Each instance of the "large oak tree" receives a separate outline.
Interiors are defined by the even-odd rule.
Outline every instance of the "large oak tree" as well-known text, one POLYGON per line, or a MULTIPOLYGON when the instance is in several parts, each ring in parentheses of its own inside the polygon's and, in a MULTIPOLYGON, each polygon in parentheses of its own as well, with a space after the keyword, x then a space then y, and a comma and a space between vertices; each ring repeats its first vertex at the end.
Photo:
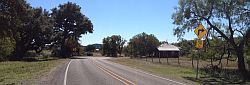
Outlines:
POLYGON ((14 39, 15 45, 14 51, 9 59, 14 60, 18 60, 22 59, 25 55, 26 52, 30 50, 34 50, 37 52, 41 52, 41 51, 45 45, 45 44, 49 43, 49 39, 51 32, 50 28, 52 28, 48 11, 44 10, 41 8, 34 8, 27 4, 25 0, 18 0, 14 1, 10 0, 1 0, 0 5, 0 9, 1 11, 0 16, 1 20, 0 24, 1 28, 1 31, 0 35, 6 36, 14 39))
POLYGON ((81 8, 80 6, 75 4, 76 3, 69 2, 62 5, 59 5, 58 8, 53 8, 52 11, 52 18, 55 20, 53 30, 53 34, 54 40, 53 45, 55 45, 59 47, 60 49, 59 56, 63 57, 67 57, 71 56, 71 55, 70 51, 73 49, 68 47, 73 47, 71 46, 67 46, 72 44, 66 44, 67 40, 70 38, 75 38, 72 40, 78 41, 82 34, 92 33, 93 31, 93 26, 91 22, 85 15, 80 12, 81 8))

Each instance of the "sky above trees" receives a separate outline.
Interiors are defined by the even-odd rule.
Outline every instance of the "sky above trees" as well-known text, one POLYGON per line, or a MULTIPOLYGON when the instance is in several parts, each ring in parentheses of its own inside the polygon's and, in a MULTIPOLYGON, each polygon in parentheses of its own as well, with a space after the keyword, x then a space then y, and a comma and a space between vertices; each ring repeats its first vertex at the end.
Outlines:
MULTIPOLYGON (((173 42, 177 42, 177 37, 173 35, 173 28, 176 26, 172 24, 173 20, 172 21, 171 17, 174 11, 174 9, 178 4, 178 0, 156 0, 158 1, 150 0, 26 0, 34 7, 40 7, 40 6, 48 10, 49 10, 59 5, 59 4, 66 3, 69 1, 76 3, 82 7, 81 12, 90 18, 94 26, 94 30, 93 34, 83 35, 84 36, 80 39, 82 45, 85 45, 97 43, 102 43, 102 39, 107 36, 116 35, 120 35, 127 40, 131 38, 135 35, 139 33, 145 32, 149 34, 154 34, 160 41, 164 41, 166 40, 171 43, 173 42)), ((196 37, 193 31, 189 33, 187 33, 184 37, 184 39, 189 39, 187 40, 193 39, 196 37)))

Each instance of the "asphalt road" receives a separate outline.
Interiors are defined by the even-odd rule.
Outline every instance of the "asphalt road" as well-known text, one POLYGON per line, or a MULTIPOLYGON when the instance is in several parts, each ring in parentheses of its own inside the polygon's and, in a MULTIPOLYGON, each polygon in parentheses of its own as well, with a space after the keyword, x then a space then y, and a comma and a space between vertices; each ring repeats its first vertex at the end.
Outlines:
POLYGON ((81 57, 76 59, 72 59, 66 63, 60 66, 51 73, 50 72, 49 77, 48 77, 44 79, 39 83, 42 85, 184 85, 186 84, 182 83, 172 80, 154 75, 132 68, 122 65, 111 62, 105 59, 108 59, 108 57, 81 57))

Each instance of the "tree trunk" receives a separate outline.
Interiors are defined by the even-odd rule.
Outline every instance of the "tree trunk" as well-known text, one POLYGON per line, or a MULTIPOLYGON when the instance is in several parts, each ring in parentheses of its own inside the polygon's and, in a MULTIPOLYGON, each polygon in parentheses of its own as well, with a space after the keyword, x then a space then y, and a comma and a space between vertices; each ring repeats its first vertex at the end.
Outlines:
POLYGON ((219 64, 217 64, 221 66, 221 70, 222 68, 222 61, 223 57, 226 52, 226 48, 224 44, 223 51, 223 52, 220 56, 219 64))
POLYGON ((210 63, 213 68, 213 55, 210 60, 210 63))
POLYGON ((243 46, 240 47, 240 46, 236 48, 236 52, 238 59, 238 69, 241 73, 245 81, 246 77, 246 70, 244 58, 243 46))
POLYGON ((191 58, 192 58, 192 68, 194 68, 194 61, 193 63, 194 59, 193 57, 195 56, 193 54, 191 58))
POLYGON ((156 55, 156 54, 155 52, 153 56, 151 56, 152 63, 153 61, 153 57, 157 56, 156 55))
MULTIPOLYGON (((228 49, 228 53, 226 66, 228 66, 229 59, 231 54, 229 50, 228 49)), ((229 46, 228 45, 228 47, 229 47, 229 46)))
POLYGON ((10 60, 16 61, 19 60, 23 59, 23 58, 25 55, 26 51, 22 45, 17 43, 15 46, 14 52, 12 54, 9 59, 10 60))
POLYGON ((70 56, 65 45, 62 45, 61 48, 59 56, 60 54, 60 57, 66 58, 70 56))

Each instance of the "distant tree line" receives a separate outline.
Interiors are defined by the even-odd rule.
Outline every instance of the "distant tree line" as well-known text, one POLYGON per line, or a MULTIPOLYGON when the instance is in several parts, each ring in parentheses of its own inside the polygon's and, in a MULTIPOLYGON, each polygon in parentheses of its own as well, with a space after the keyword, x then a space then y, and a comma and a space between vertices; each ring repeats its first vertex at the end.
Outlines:
POLYGON ((86 52, 94 52, 96 48, 95 47, 94 45, 87 45, 85 49, 86 52))
POLYGON ((73 48, 76 48, 80 46, 79 42, 79 38, 84 34, 91 33, 93 32, 93 26, 91 22, 85 15, 81 13, 81 7, 74 3, 70 2, 63 4, 61 4, 57 7, 51 9, 51 13, 45 9, 41 7, 36 8, 32 7, 24 0, 0 0, 0 30, 0 60, 20 60, 25 56, 28 51, 34 51, 39 54, 40 52, 47 47, 53 49, 53 55, 60 57, 70 57, 72 54, 73 48))
POLYGON ((152 34, 147 34, 143 32, 143 33, 138 34, 131 38, 127 44, 128 45, 124 46, 126 41, 119 35, 114 35, 110 37, 107 37, 103 39, 103 44, 102 53, 103 55, 116 57, 118 53, 121 57, 122 52, 124 52, 125 56, 136 57, 149 56, 153 56, 154 52, 158 49, 157 48, 160 44, 159 40, 152 34))

